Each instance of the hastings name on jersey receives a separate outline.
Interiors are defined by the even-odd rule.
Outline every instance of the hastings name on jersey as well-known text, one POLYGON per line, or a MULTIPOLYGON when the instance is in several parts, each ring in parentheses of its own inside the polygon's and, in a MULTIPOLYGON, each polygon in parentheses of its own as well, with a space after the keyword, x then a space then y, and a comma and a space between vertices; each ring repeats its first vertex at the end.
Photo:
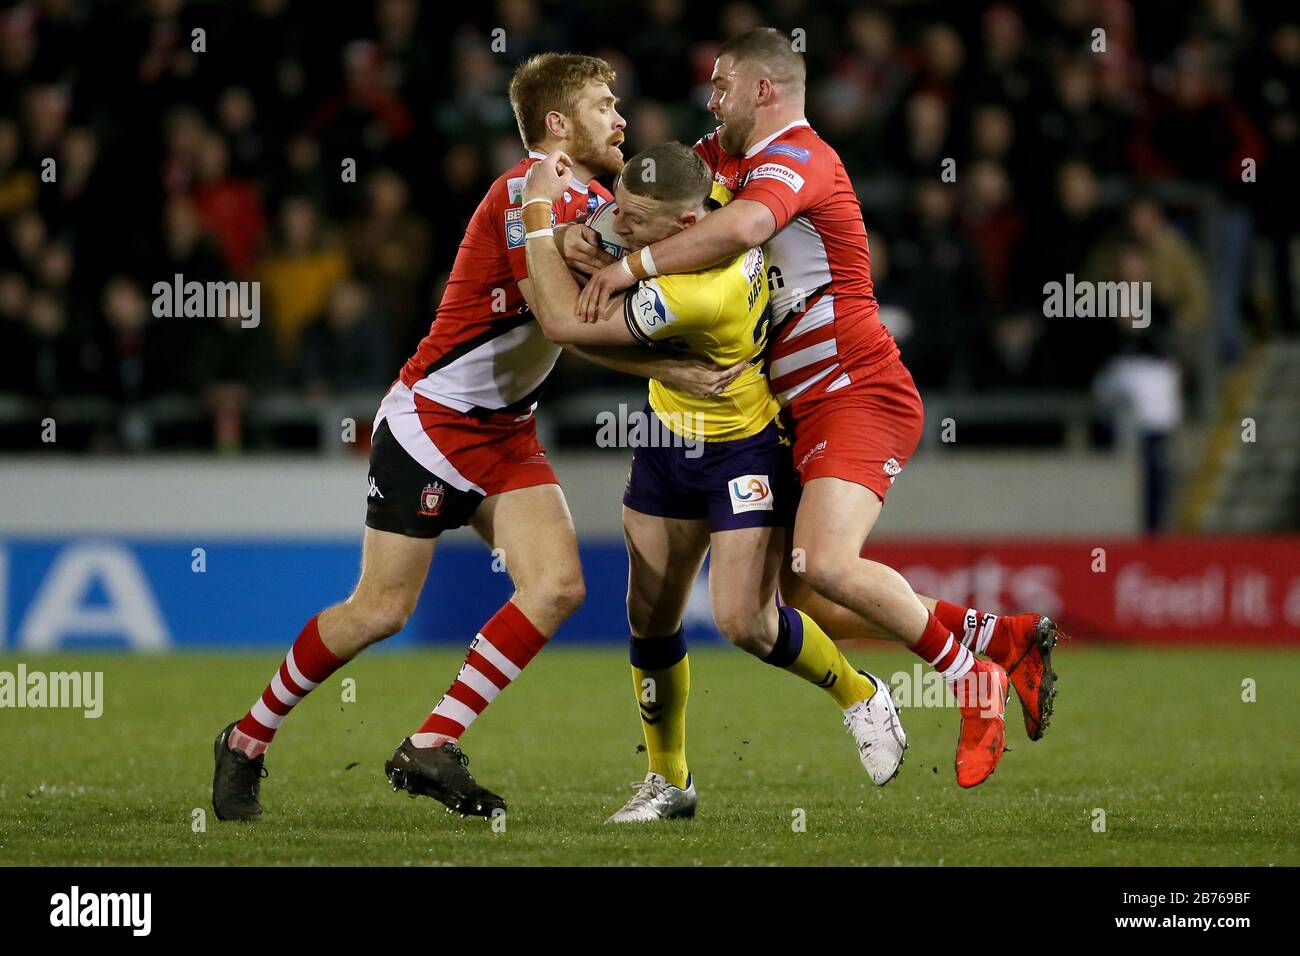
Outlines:
POLYGON ((866 232, 859 203, 839 157, 804 121, 799 121, 752 146, 742 158, 723 152, 713 133, 695 146, 714 171, 715 195, 723 190, 733 198, 761 202, 772 212, 778 229, 765 246, 773 321, 777 325, 768 354, 771 388, 782 402, 791 402, 800 396, 839 389, 897 356, 897 348, 879 320, 870 274, 866 232))

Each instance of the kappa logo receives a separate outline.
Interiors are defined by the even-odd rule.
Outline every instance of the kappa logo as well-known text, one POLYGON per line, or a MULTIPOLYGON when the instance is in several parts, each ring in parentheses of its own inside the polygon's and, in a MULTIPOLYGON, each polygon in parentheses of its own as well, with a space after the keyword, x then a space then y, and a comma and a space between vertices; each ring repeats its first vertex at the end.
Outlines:
POLYGON ((385 499, 382 493, 378 488, 376 480, 373 476, 368 476, 368 487, 367 498, 377 497, 381 499, 385 499))
POLYGON ((420 495, 419 514, 423 516, 437 516, 441 510, 445 495, 445 488, 438 482, 426 484, 420 495))
POLYGON ((902 467, 895 458, 890 457, 884 464, 882 470, 889 478, 891 486, 893 484, 897 476, 901 473, 902 467))
POLYGON ((744 475, 731 480, 728 487, 733 514, 762 510, 773 511, 773 498, 768 475, 744 475))

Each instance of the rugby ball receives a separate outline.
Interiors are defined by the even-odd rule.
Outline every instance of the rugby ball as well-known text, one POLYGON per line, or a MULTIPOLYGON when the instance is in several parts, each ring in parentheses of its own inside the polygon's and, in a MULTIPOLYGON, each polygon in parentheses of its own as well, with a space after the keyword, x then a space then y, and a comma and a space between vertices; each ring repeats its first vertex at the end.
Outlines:
POLYGON ((606 201, 594 213, 589 216, 585 223, 599 234, 602 247, 608 253, 616 258, 621 258, 628 253, 623 239, 614 229, 615 217, 617 210, 617 205, 612 201, 606 201))

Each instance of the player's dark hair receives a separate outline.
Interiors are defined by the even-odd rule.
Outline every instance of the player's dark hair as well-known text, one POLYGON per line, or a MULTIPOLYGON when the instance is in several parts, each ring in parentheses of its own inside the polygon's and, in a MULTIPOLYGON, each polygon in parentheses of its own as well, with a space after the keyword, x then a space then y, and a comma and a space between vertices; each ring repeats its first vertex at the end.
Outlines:
POLYGON ((692 149, 679 142, 671 141, 641 151, 626 162, 620 175, 620 181, 627 191, 637 196, 689 208, 701 205, 708 199, 712 186, 712 175, 706 162, 692 149))
POLYGON ((729 55, 739 64, 756 66, 778 86, 804 87, 806 76, 806 68, 803 55, 795 51, 791 37, 774 28, 758 28, 735 36, 726 42, 719 51, 718 57, 729 55))
POLYGON ((583 89, 591 82, 612 84, 616 77, 615 71, 604 59, 579 54, 546 52, 529 58, 516 69, 509 86, 508 94, 523 144, 530 149, 539 145, 546 136, 546 115, 553 110, 572 117, 583 89))

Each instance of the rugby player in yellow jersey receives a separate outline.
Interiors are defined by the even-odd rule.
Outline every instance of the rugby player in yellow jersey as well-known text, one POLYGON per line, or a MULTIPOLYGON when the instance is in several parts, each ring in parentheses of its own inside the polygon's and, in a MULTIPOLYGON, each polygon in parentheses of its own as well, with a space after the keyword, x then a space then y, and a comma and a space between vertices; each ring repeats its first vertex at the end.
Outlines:
MULTIPOLYGON (((586 324, 575 316, 579 288, 551 238, 550 209, 565 191, 571 162, 559 151, 532 166, 523 185, 523 212, 534 315, 548 339, 566 345, 644 345, 690 353, 721 366, 748 363, 715 397, 699 399, 652 379, 649 388, 648 437, 635 450, 624 499, 623 520, 629 556, 628 608, 633 679, 649 756, 649 772, 631 800, 609 822, 628 822, 693 816, 697 798, 685 754, 685 713, 690 680, 681 617, 706 553, 712 548, 709 583, 715 624, 733 644, 826 690, 843 712, 865 768, 879 786, 896 775, 907 742, 888 691, 877 678, 855 670, 821 628, 803 612, 774 601, 799 489, 788 442, 778 421, 779 407, 760 368, 770 316, 764 253, 757 247, 697 272, 648 278, 608 304, 609 321, 586 324)), ((616 185, 615 229, 629 248, 638 248, 690 227, 710 212, 712 175, 701 158, 681 143, 667 143, 644 151, 627 162, 616 185)))

